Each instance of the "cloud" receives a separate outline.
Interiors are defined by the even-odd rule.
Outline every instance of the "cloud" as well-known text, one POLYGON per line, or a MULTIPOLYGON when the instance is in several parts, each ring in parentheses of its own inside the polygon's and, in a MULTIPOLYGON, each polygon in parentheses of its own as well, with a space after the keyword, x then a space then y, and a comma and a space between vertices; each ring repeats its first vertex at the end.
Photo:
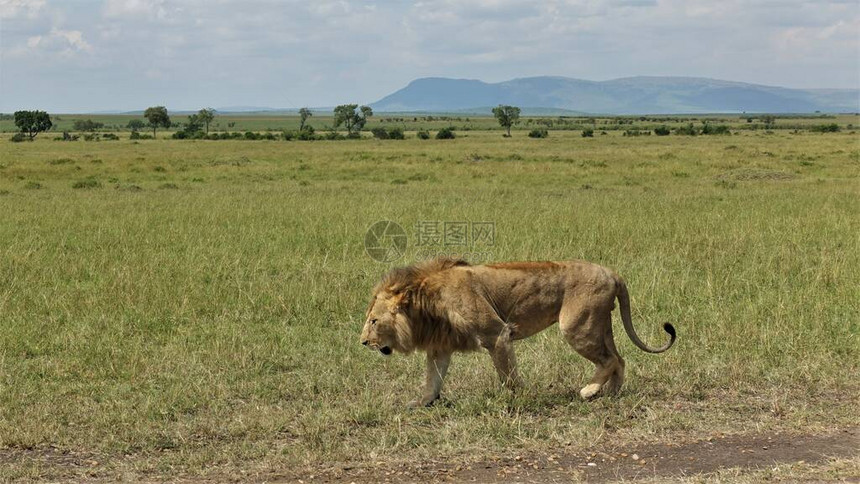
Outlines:
POLYGON ((46 0, 0 0, 0 19, 12 19, 20 17, 33 18, 39 15, 40 10, 46 6, 46 0))
POLYGON ((8 50, 5 57, 13 59, 18 58, 32 58, 33 56, 56 55, 62 57, 68 57, 76 55, 80 53, 93 53, 93 46, 85 40, 82 32, 77 30, 65 30, 53 28, 47 33, 43 35, 34 35, 26 38, 25 47, 20 45, 8 50))
POLYGON ((169 9, 166 0, 107 0, 104 5, 103 16, 109 18, 119 18, 136 19, 145 18, 161 20, 167 19, 172 10, 177 11, 180 9, 169 9))
POLYGON ((497 81, 536 75, 559 75, 597 80, 637 75, 690 75, 799 87, 845 87, 859 84, 860 6, 856 1, 771 0, 541 0, 422 0, 410 2, 387 0, 280 0, 113 0, 78 2, 51 0, 0 0, 3 27, 0 31, 0 79, 4 90, 0 111, 8 111, 14 102, 45 103, 47 109, 133 109, 155 103, 181 108, 217 105, 256 104, 276 107, 374 101, 420 76, 443 76, 497 81), (61 90, 49 79, 64 78, 61 90))

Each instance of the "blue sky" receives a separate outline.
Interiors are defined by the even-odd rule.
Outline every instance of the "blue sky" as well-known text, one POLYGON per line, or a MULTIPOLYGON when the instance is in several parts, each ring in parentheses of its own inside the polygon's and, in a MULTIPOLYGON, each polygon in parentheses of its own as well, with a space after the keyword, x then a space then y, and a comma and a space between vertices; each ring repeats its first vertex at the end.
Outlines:
POLYGON ((860 1, 744 0, 701 1, 691 0, 498 0, 350 1, 103 0, 0 0, 0 113, 23 108, 65 112, 138 109, 161 103, 174 110, 244 105, 278 107, 329 106, 346 102, 370 103, 420 77, 433 76, 479 79, 490 82, 539 75, 554 75, 600 80, 639 75, 677 75, 709 77, 791 87, 860 87, 860 1))

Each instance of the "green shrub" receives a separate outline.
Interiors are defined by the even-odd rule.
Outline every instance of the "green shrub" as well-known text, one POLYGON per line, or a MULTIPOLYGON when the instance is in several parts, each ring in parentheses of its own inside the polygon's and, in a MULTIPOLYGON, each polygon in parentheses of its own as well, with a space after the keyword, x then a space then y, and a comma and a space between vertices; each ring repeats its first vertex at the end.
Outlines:
POLYGON ((297 137, 298 140, 307 141, 311 141, 319 138, 315 135, 315 131, 312 126, 306 125, 303 129, 298 132, 297 137))
POLYGON ((24 133, 18 133, 14 134, 10 139, 11 142, 16 142, 31 141, 31 139, 23 134, 24 133))
POLYGON ((456 136, 454 132, 451 128, 443 128, 439 131, 438 131, 435 137, 437 139, 455 139, 456 136))
POLYGON ((88 189, 101 188, 101 184, 98 180, 90 179, 85 179, 87 180, 82 180, 75 182, 72 186, 73 189, 88 189))
POLYGON ((548 130, 544 129, 533 129, 529 132, 528 136, 531 138, 547 138, 548 136, 548 130))
POLYGON ((593 137, 594 135, 594 130, 589 128, 588 129, 584 129, 581 134, 582 137, 593 137))
POLYGON ((701 130, 701 134, 706 135, 722 135, 731 134, 731 133, 727 125, 711 125, 709 122, 705 121, 701 130))
POLYGON ((389 134, 387 130, 385 128, 381 127, 376 127, 370 130, 374 138, 382 140, 387 139, 389 139, 389 134))
POLYGON ((683 135, 694 136, 698 134, 697 128, 691 123, 686 126, 675 128, 675 133, 678 135, 683 135))
POLYGON ((663 125, 654 129, 654 134, 658 136, 665 136, 670 135, 671 131, 667 126, 663 125))
POLYGON ((400 128, 396 127, 395 128, 391 128, 388 132, 388 138, 390 139, 397 140, 401 140, 405 139, 404 131, 400 128))
POLYGON ((141 139, 141 134, 137 131, 132 131, 129 138, 131 140, 137 140, 141 139))
POLYGON ((425 140, 430 138, 430 134, 429 131, 425 130, 422 129, 417 132, 417 137, 420 139, 425 140))
POLYGON ((90 118, 86 120, 75 120, 73 124, 73 129, 76 131, 93 131, 104 128, 104 123, 92 121, 90 118))
POLYGON ((839 132, 841 129, 837 123, 832 123, 828 124, 825 124, 811 127, 810 130, 812 132, 824 133, 833 132, 839 132))

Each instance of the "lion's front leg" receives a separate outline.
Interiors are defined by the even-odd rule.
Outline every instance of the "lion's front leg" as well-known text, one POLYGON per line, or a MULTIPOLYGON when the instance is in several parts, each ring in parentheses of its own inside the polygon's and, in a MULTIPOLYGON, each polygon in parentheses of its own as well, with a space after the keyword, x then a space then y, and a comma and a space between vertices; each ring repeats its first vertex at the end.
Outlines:
POLYGON ((450 363, 452 353, 443 351, 433 350, 428 350, 427 354, 425 380, 421 398, 415 400, 409 403, 409 407, 413 408, 430 406, 439 398, 442 385, 450 363))

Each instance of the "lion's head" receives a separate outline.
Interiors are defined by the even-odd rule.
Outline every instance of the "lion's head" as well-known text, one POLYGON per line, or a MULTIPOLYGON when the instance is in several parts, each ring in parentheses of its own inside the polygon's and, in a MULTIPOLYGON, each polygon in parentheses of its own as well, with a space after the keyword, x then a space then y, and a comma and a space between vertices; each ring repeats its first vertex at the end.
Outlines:
POLYGON ((380 352, 384 355, 389 355, 396 351, 405 353, 411 351, 411 344, 409 332, 410 324, 406 310, 406 295, 402 293, 394 293, 384 289, 375 291, 367 311, 365 323, 361 335, 362 344, 380 352))
POLYGON ((429 310, 426 300, 431 291, 423 284, 428 276, 451 267, 469 265, 465 261, 446 258, 439 258, 419 264, 395 269, 386 274, 374 290, 372 298, 367 310, 365 323, 361 335, 361 343, 388 356, 394 351, 408 353, 427 340, 428 324, 437 319, 429 310))

